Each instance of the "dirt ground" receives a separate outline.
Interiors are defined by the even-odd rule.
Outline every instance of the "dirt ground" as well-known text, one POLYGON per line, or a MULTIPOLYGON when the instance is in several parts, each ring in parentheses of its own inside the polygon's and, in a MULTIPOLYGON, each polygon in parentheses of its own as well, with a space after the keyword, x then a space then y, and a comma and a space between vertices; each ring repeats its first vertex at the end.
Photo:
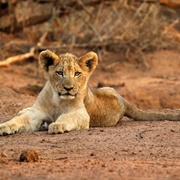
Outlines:
MULTIPOLYGON (((53 135, 47 134, 47 130, 33 133, 26 133, 0 137, 0 180, 13 179, 112 179, 162 179, 173 180, 180 179, 180 122, 173 122, 167 121, 153 122, 149 121, 145 122, 135 121, 131 119, 125 118, 114 127, 104 127, 90 128, 89 130, 75 131, 69 133, 53 135), (24 162, 19 162, 20 154, 27 149, 35 150, 39 155, 39 161, 30 163, 24 162)), ((149 69, 145 68, 142 63, 135 63, 128 61, 121 57, 121 53, 106 53, 105 58, 100 62, 89 83, 92 87, 109 86, 114 87, 118 92, 133 104, 144 109, 151 108, 155 109, 170 108, 180 108, 180 52, 167 50, 151 53, 146 55, 147 62, 149 69)), ((0 123, 10 119, 21 109, 32 105, 38 93, 42 88, 45 82, 42 71, 38 69, 38 63, 30 60, 19 64, 15 64, 0 69, 0 123)), ((86 52, 74 51, 72 52, 78 55, 86 52)))

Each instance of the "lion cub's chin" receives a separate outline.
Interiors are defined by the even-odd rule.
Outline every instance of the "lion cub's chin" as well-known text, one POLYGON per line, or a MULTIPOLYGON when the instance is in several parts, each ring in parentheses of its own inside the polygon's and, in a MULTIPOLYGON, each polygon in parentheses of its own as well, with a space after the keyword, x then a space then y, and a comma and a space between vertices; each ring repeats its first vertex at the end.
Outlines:
POLYGON ((66 100, 76 99, 75 98, 75 96, 69 95, 60 95, 60 98, 66 100))

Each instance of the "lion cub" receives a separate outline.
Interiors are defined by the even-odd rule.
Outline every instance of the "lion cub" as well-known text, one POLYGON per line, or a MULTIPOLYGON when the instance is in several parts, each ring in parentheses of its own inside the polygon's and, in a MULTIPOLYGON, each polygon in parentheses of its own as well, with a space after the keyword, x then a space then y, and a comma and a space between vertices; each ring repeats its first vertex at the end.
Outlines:
POLYGON ((0 124, 0 135, 5 135, 24 132, 38 131, 43 123, 44 121, 49 122, 48 133, 51 134, 68 132, 74 130, 87 129, 91 126, 114 126, 124 115, 137 120, 175 120, 173 121, 180 120, 180 110, 174 110, 162 112, 150 111, 143 111, 133 106, 122 97, 112 88, 107 87, 105 88, 89 88, 87 84, 90 76, 98 64, 98 58, 96 53, 90 52, 79 58, 71 54, 64 54, 59 56, 48 50, 47 50, 40 53, 39 60, 40 65, 48 78, 48 80, 45 86, 38 96, 35 102, 31 107, 24 109, 18 113, 18 115, 9 121, 0 124))

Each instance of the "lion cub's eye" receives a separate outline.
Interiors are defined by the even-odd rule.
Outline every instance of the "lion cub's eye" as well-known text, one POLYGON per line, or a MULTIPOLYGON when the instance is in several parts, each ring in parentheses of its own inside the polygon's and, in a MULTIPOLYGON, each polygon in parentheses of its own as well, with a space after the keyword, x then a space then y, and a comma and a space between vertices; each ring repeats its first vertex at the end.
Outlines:
POLYGON ((74 76, 76 76, 76 77, 81 75, 81 72, 75 72, 74 76))
POLYGON ((61 71, 56 71, 56 74, 60 76, 63 76, 63 72, 61 71))

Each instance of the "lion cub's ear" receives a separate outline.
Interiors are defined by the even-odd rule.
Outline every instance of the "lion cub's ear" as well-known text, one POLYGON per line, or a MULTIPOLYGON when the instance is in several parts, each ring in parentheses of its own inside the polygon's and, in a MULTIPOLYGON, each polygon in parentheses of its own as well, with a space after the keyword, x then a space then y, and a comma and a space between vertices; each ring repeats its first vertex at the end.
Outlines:
POLYGON ((42 69, 47 72, 49 71, 49 66, 54 65, 55 65, 59 62, 59 58, 56 54, 49 50, 44 50, 46 51, 42 51, 39 56, 39 63, 42 69))
POLYGON ((85 56, 80 57, 78 61, 80 66, 83 70, 91 73, 92 72, 93 72, 96 67, 98 63, 98 58, 97 54, 93 52, 90 52, 84 55, 85 56))

